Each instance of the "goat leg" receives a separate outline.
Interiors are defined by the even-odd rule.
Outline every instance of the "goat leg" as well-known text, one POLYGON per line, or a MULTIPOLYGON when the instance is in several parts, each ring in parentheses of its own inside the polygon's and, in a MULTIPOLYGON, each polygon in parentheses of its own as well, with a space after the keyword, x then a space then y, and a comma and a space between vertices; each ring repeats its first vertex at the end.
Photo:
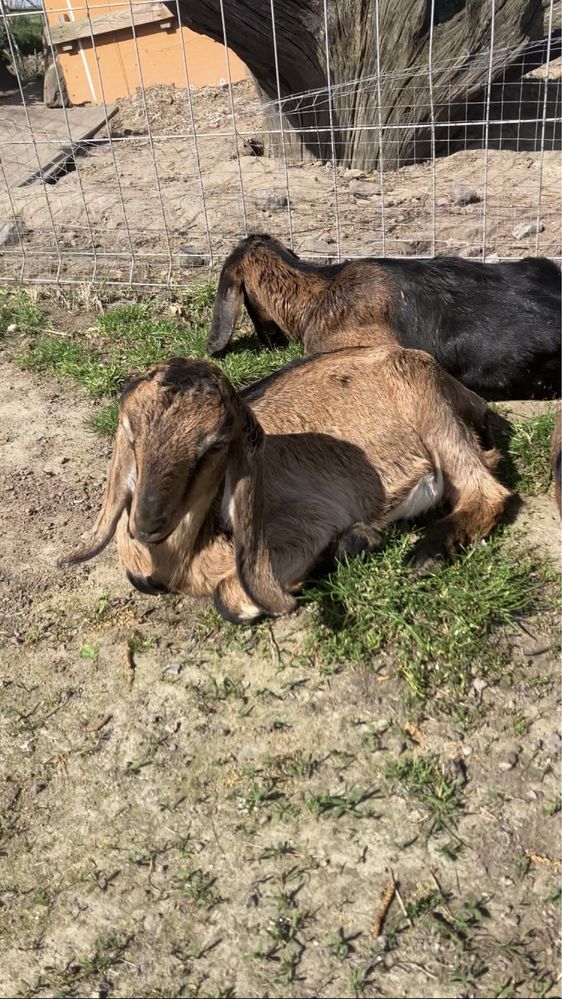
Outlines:
POLYGON ((363 523, 355 523, 339 535, 334 545, 334 556, 336 560, 352 559, 363 553, 373 552, 381 548, 382 538, 378 531, 373 527, 363 523))
POLYGON ((414 547, 413 551, 406 557, 406 562, 425 574, 437 570, 452 559, 461 546, 466 546, 480 538, 487 536, 500 520, 506 504, 507 493, 500 485, 497 496, 486 499, 475 495, 473 503, 457 507, 447 516, 438 521, 414 547))

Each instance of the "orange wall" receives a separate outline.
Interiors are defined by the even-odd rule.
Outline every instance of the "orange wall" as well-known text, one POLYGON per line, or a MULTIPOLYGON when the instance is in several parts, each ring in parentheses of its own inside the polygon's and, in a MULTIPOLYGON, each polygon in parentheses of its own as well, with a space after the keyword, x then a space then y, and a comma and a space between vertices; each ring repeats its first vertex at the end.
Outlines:
MULTIPOLYGON (((65 52, 58 46, 60 64, 64 75, 70 100, 75 104, 113 102, 132 93, 143 83, 145 87, 157 84, 171 84, 181 87, 187 86, 183 48, 189 75, 189 83, 194 86, 217 85, 228 78, 224 46, 185 27, 178 29, 176 20, 171 22, 177 26, 163 31, 159 22, 136 26, 136 45, 131 29, 98 35, 95 39, 95 51, 89 38, 74 42, 72 52, 65 52)), ((49 23, 53 26, 59 22, 65 9, 70 12, 70 2, 76 20, 86 17, 88 0, 44 0, 49 23)), ((229 51, 230 74, 233 83, 248 76, 247 68, 233 52, 229 51)), ((128 9, 128 4, 98 4, 90 0, 89 9, 91 17, 128 9)))

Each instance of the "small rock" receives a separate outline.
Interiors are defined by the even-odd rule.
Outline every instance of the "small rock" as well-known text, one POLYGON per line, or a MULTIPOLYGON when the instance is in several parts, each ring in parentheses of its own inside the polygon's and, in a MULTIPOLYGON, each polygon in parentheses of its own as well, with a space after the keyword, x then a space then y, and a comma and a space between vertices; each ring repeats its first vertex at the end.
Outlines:
POLYGON ((174 676, 178 676, 181 672, 182 668, 182 664, 178 662, 171 662, 161 671, 165 674, 170 674, 174 676))
POLYGON ((21 230, 16 223, 10 222, 6 222, 0 226, 0 246, 9 246, 18 243, 21 230))
POLYGON ((448 207, 449 205, 449 199, 447 198, 441 198, 436 201, 436 207, 443 208, 448 207))
POLYGON ((246 903, 246 908, 255 908, 259 906, 259 897, 257 893, 253 891, 248 897, 246 903))
POLYGON ((512 234, 514 238, 519 240, 531 235, 544 231, 544 225, 535 221, 528 223, 521 223, 515 226, 512 231, 512 234))
POLYGON ((552 733, 545 741, 545 746, 548 751, 558 754, 561 750, 562 746, 562 739, 559 733, 552 733))
POLYGON ((54 458, 47 462, 43 467, 43 472, 48 475, 54 476, 59 474, 63 465, 69 461, 68 457, 64 456, 59 456, 61 457, 54 458))
POLYGON ((266 211, 264 210, 280 209, 286 207, 288 203, 287 196, 283 194, 278 194, 274 192, 264 192, 264 193, 257 195, 255 199, 255 204, 258 209, 266 211))
POLYGON ((351 179, 365 178, 365 172, 359 169, 350 168, 345 170, 345 177, 351 179))
POLYGON ((484 689, 486 689, 488 685, 486 680, 480 677, 476 677, 473 681, 471 685, 471 691, 474 691, 477 695, 481 695, 484 689))
POLYGON ((7 333, 13 333, 17 331, 17 325, 16 323, 12 323, 7 326, 7 333))
POLYGON ((481 201, 480 197, 474 189, 465 184, 460 182, 453 183, 451 194, 452 198, 455 204, 462 206, 481 201))
POLYGON ((484 256, 484 260, 488 254, 488 247, 484 248, 484 254, 483 252, 481 243, 471 243, 460 248, 458 252, 458 257, 469 259, 476 259, 481 260, 484 256))
POLYGON ((185 267, 194 267, 194 268, 206 266, 207 260, 205 257, 198 253, 197 249, 191 245, 183 244, 179 248, 181 254, 180 261, 180 266, 185 267))
POLYGON ((503 772, 507 772, 513 769, 516 765, 518 761, 519 757, 520 750, 515 750, 510 752, 506 759, 501 761, 498 765, 498 769, 503 772))
POLYGON ((374 196, 379 196, 379 192, 375 184, 366 181, 356 180, 352 180, 349 184, 349 191, 358 196, 364 198, 374 196))

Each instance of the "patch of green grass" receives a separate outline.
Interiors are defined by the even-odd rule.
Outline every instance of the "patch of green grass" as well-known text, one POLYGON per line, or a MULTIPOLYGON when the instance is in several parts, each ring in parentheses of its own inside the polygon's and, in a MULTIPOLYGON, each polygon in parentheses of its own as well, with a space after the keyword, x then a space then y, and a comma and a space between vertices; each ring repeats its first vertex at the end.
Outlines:
POLYGON ((508 643, 498 628, 509 629, 517 616, 554 605, 555 597, 546 584, 555 578, 553 571, 532 552, 517 547, 504 532, 468 550, 454 563, 435 574, 419 578, 402 562, 410 544, 407 536, 393 536, 382 553, 340 563, 334 572, 307 595, 316 606, 321 623, 313 639, 316 653, 327 662, 350 661, 375 665, 378 658, 390 654, 415 697, 423 699, 441 686, 456 695, 467 693, 476 675, 499 675, 508 661, 508 643))
POLYGON ((407 793, 421 803, 428 815, 429 823, 428 834, 448 827, 456 811, 461 807, 458 779, 448 776, 435 756, 421 756, 405 755, 387 765, 386 776, 391 782, 401 784, 407 793))
POLYGON ((117 429, 119 416, 119 403, 114 401, 93 412, 87 421, 88 425, 97 433, 103 436, 112 437, 115 433, 117 429))
POLYGON ((96 645, 92 644, 86 644, 81 647, 80 652, 80 658, 85 659, 96 660, 98 653, 98 649, 96 645))
POLYGON ((238 791, 235 795, 239 810, 249 815, 254 814, 262 809, 268 810, 272 805, 277 803, 284 798, 275 779, 268 776, 249 774, 245 775, 249 778, 248 784, 244 790, 238 791))
POLYGON ((216 878, 200 868, 182 872, 180 876, 173 882, 173 888, 185 896, 194 904, 208 910, 215 906, 219 900, 214 887, 216 882, 216 878))
POLYGON ((97 398, 115 394, 126 377, 126 368, 113 360, 101 361, 87 346, 74 341, 57 338, 39 338, 23 353, 21 360, 23 367, 37 371, 50 371, 62 377, 69 377, 80 383, 91 397, 97 398))
POLYGON ((537 495, 547 491, 551 480, 551 439, 554 427, 555 412, 547 412, 531 418, 510 418, 510 436, 501 446, 504 455, 502 478, 511 489, 529 495, 537 495))
MULTIPOLYGON (((48 336, 39 337, 22 353, 21 360, 24 367, 34 370, 51 372, 63 377, 69 377, 81 385, 92 398, 114 399, 131 374, 142 371, 173 356, 186 355, 204 358, 206 342, 211 321, 215 287, 214 282, 191 290, 173 311, 162 302, 121 303, 106 310, 80 340, 48 336)), ((215 362, 233 383, 240 387, 270 373, 302 353, 302 345, 295 344, 276 349, 257 349, 254 337, 244 334, 236 338, 228 354, 215 362)), ((114 403, 91 416, 90 425, 100 433, 112 433, 116 427, 117 407, 114 403)))
POLYGON ((0 290, 0 340, 6 335, 8 328, 12 325, 16 327, 15 332, 22 334, 36 333, 41 324, 43 318, 39 309, 28 292, 21 288, 0 290))
POLYGON ((353 936, 346 936, 342 927, 339 927, 336 933, 329 931, 326 936, 326 949, 329 955, 339 961, 344 961, 351 955, 354 949, 352 943, 353 936))
POLYGON ((308 807, 313 814, 322 815, 330 815, 336 818, 346 815, 364 816, 370 813, 359 811, 359 806, 373 797, 375 792, 355 788, 341 794, 335 794, 320 792, 311 794, 307 801, 308 807))

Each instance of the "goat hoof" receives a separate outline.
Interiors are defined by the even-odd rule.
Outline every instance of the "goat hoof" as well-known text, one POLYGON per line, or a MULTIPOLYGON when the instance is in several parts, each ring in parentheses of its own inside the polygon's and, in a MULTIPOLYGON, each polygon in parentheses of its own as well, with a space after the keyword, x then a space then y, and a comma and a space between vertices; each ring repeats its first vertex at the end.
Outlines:
POLYGON ((431 539, 426 539, 417 543, 414 548, 404 559, 404 564, 413 569, 415 574, 419 577, 429 576, 441 571, 450 562, 450 554, 445 544, 431 539))
POLYGON ((263 610, 254 604, 240 592, 237 583, 233 583, 229 578, 220 582, 215 589, 213 595, 214 606, 218 613, 228 622, 234 624, 246 624, 255 622, 265 615, 263 610))
POLYGON ((339 537, 336 542, 334 555, 337 560, 341 560, 345 558, 354 558, 364 552, 372 552, 378 549, 381 543, 381 538, 378 532, 374 528, 362 523, 356 523, 339 537))
POLYGON ((158 595, 170 593, 166 585, 155 580, 151 576, 145 577, 127 571, 126 574, 129 581, 139 592, 150 595, 158 595))

